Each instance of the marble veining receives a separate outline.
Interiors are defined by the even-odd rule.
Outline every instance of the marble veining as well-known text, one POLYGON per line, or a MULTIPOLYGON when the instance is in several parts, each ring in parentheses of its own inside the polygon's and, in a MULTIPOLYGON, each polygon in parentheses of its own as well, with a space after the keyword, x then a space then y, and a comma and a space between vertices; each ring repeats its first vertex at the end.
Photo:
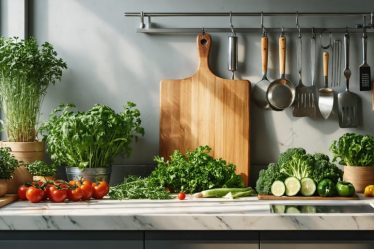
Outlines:
MULTIPOLYGON (((42 203, 34 204, 20 201, 9 205, 0 209, 0 230, 7 230, 374 230, 374 213, 343 213, 297 214, 273 214, 270 210, 271 201, 259 201, 255 198, 246 198, 240 200, 204 199, 188 199, 184 201, 174 200, 159 201, 137 200, 118 201, 114 200, 96 200, 74 203, 70 202, 64 203, 42 203)), ((373 200, 360 200, 358 201, 344 201, 344 204, 370 204, 373 200)), ((335 204, 330 201, 322 201, 317 204, 335 204)), ((286 201, 281 204, 292 203, 296 205, 298 202, 286 201)), ((302 204, 313 204, 313 201, 307 201, 302 204)))

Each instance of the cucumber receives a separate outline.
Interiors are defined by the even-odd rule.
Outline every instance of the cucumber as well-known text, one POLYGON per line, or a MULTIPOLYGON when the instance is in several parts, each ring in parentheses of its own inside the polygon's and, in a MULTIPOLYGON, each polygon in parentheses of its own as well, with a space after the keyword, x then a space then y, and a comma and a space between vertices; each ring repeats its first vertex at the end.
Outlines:
POLYGON ((286 188, 284 183, 281 181, 278 180, 274 181, 271 187, 271 193, 275 196, 283 196, 285 192, 286 188))
POLYGON ((304 196, 311 196, 315 194, 316 190, 316 185, 314 181, 310 178, 305 178, 301 179, 301 194, 304 196))
POLYGON ((301 184, 299 180, 295 177, 289 177, 284 181, 286 189, 286 191, 285 192, 287 196, 294 196, 298 194, 301 188, 301 184))

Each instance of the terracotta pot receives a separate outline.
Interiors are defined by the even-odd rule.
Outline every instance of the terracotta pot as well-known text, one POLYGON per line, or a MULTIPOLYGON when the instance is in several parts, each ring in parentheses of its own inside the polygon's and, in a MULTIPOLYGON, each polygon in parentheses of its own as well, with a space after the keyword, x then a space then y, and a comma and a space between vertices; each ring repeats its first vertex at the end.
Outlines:
POLYGON ((374 167, 372 166, 344 166, 344 172, 343 179, 346 181, 351 182, 354 186, 356 190, 356 192, 362 193, 367 185, 369 185, 374 184, 374 167))
POLYGON ((4 179, 0 179, 0 197, 4 196, 7 192, 8 190, 8 184, 9 180, 4 179))
POLYGON ((16 193, 19 186, 27 182, 32 182, 32 176, 24 166, 22 166, 23 164, 27 164, 33 162, 37 160, 44 160, 44 142, 34 141, 36 142, 1 142, 0 145, 2 147, 8 147, 12 150, 10 151, 21 164, 22 165, 16 169, 14 173, 13 178, 9 181, 8 188, 8 193, 16 193))
POLYGON ((39 181, 44 182, 51 181, 55 180, 55 177, 51 176, 33 176, 33 181, 39 181))
POLYGON ((21 161, 26 164, 33 162, 37 160, 43 160, 45 151, 44 147, 44 143, 39 141, 34 141, 36 142, 1 142, 1 147, 7 147, 11 148, 12 153, 18 161, 21 161))

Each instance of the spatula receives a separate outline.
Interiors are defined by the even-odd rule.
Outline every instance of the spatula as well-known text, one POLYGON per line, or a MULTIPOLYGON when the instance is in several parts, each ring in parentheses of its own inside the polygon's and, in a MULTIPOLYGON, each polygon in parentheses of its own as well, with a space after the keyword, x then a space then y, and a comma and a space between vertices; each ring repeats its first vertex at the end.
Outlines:
POLYGON ((295 89, 296 94, 295 99, 295 101, 293 105, 294 109, 293 110, 293 116, 298 117, 303 117, 308 116, 308 111, 305 100, 306 102, 307 93, 306 91, 307 87, 303 84, 302 79, 302 39, 301 32, 298 37, 297 58, 297 63, 299 79, 298 84, 295 89))
POLYGON ((360 91, 370 91, 371 89, 371 76, 370 67, 367 63, 367 34, 365 28, 364 29, 364 30, 362 38, 363 58, 363 62, 359 69, 360 73, 360 91))
POLYGON ((346 90, 338 94, 338 106, 339 126, 342 128, 353 128, 358 127, 359 123, 359 116, 361 112, 360 99, 356 94, 352 93, 349 89, 349 82, 351 74, 349 67, 349 44, 350 46, 349 38, 349 34, 345 33, 344 37, 345 55, 345 66, 344 75, 346 79, 346 90))
POLYGON ((324 88, 320 88, 319 91, 318 106, 321 114, 324 119, 327 119, 331 114, 333 109, 334 103, 334 93, 333 89, 328 87, 328 75, 329 57, 329 53, 324 51, 323 56, 323 66, 324 84, 324 88))

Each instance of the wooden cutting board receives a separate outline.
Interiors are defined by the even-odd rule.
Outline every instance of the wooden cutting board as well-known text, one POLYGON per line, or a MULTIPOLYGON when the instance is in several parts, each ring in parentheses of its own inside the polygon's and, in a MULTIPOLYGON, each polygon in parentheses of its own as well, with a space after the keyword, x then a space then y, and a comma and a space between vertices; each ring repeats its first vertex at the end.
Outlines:
POLYGON ((16 201, 18 198, 17 194, 8 194, 2 197, 0 197, 0 207, 6 206, 7 205, 11 203, 16 201))
POLYGON ((192 150, 201 145, 209 145, 212 149, 212 156, 222 158, 228 162, 235 164, 237 168, 237 173, 241 174, 246 185, 248 185, 250 156, 249 157, 250 144, 249 146, 250 136, 250 82, 246 80, 230 80, 221 78, 213 74, 209 67, 209 54, 212 43, 212 37, 208 34, 204 33, 197 36, 197 42, 200 64, 195 74, 187 78, 178 80, 162 80, 160 83, 160 154, 167 158, 175 149, 184 152, 188 150, 192 150))
POLYGON ((279 200, 283 201, 288 200, 356 200, 360 198, 356 195, 355 195, 351 197, 329 197, 311 196, 283 196, 279 197, 272 195, 258 195, 258 199, 261 200, 279 200))

